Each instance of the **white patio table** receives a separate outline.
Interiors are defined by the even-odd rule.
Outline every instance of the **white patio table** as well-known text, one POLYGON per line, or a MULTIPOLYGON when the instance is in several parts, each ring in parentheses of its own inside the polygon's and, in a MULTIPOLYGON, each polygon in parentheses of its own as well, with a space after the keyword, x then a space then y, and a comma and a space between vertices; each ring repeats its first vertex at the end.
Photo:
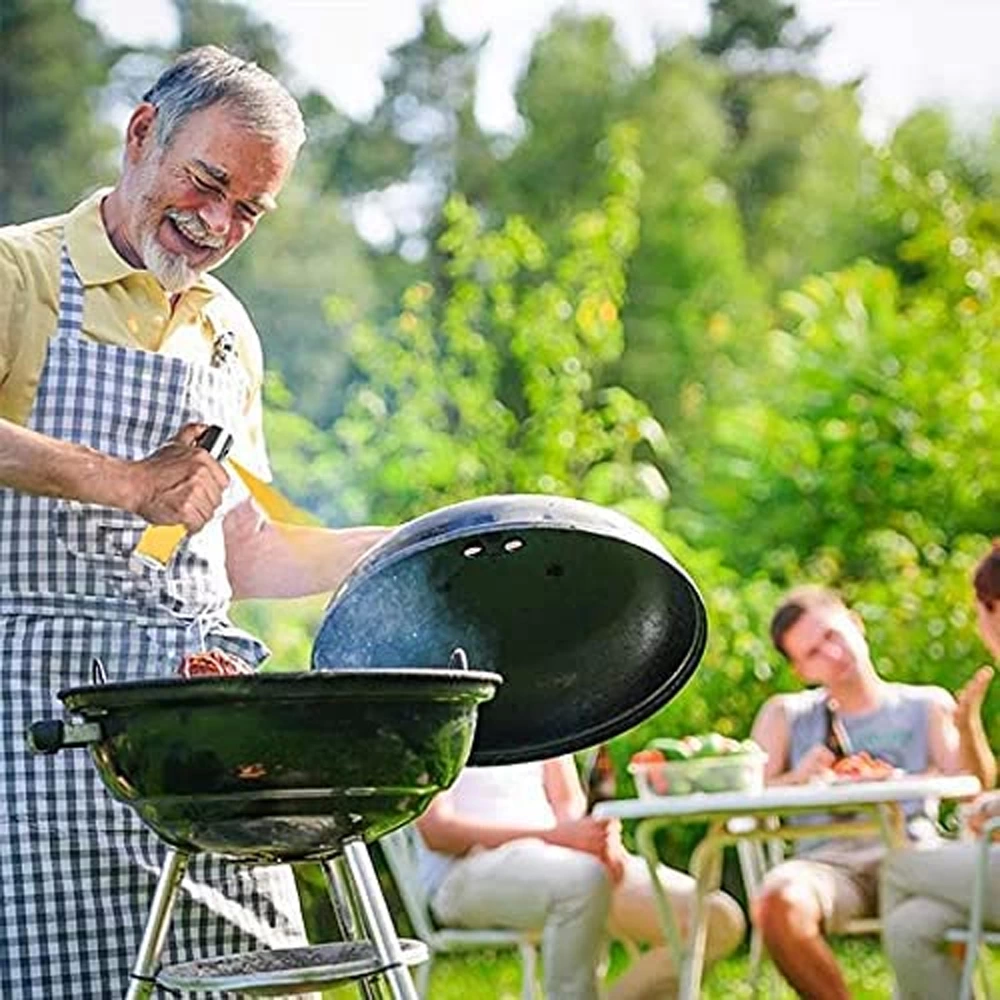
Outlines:
POLYGON ((706 933, 706 897, 720 886, 723 848, 743 840, 769 840, 777 836, 789 840, 818 837, 859 837, 880 835, 891 848, 906 844, 904 803, 913 800, 966 798, 977 794, 981 787, 975 776, 955 776, 906 776, 895 779, 766 787, 763 791, 703 793, 601 802, 594 807, 594 816, 638 821, 635 831, 637 849, 649 867, 665 937, 674 953, 680 980, 679 1000, 698 1000, 703 969, 706 933), (656 830, 676 823, 707 822, 707 830, 692 855, 691 872, 697 882, 688 941, 683 941, 667 896, 654 874, 658 860, 655 839, 656 830), (787 816, 816 812, 851 815, 828 823, 774 826, 787 816), (729 824, 735 817, 752 817, 757 823, 729 824))

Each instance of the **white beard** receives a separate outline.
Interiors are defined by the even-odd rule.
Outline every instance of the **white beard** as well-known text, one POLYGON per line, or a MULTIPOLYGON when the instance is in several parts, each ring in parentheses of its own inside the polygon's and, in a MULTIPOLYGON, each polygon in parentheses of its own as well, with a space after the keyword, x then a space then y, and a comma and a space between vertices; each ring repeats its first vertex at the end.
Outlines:
POLYGON ((182 256, 171 253, 162 246, 157 239, 155 233, 147 232, 142 238, 140 250, 143 262, 149 272, 153 275, 168 294, 180 293, 193 285, 199 278, 200 274, 190 267, 182 256))

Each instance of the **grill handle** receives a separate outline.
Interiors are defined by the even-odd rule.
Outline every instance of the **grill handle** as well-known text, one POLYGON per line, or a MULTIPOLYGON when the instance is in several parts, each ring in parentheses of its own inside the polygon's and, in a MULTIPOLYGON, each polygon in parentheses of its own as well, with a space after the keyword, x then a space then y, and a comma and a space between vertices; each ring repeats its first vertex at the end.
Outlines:
POLYGON ((53 754, 62 749, 89 745, 102 739, 103 733, 99 723, 67 723, 57 719, 47 719, 33 723, 29 726, 26 738, 29 750, 36 754, 53 754))

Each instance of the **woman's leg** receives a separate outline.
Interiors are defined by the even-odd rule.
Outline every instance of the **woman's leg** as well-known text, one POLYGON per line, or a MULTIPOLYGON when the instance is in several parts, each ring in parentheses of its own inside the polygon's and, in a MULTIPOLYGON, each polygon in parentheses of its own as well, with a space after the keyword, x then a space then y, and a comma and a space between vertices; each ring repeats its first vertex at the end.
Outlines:
POLYGON ((454 865, 432 900, 435 914, 445 925, 475 928, 500 927, 541 930, 545 996, 551 1000, 597 1000, 596 966, 603 947, 610 891, 606 870, 599 860, 586 853, 544 843, 534 839, 513 841, 493 850, 475 850, 454 865))

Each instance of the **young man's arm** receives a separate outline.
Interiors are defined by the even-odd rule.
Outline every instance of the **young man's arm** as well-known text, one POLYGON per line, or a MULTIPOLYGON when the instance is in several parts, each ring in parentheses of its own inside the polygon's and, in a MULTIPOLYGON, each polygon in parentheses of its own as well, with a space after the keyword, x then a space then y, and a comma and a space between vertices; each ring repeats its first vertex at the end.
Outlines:
POLYGON ((775 696, 767 701, 759 712, 752 726, 751 737, 769 755, 765 767, 765 783, 769 785, 796 785, 805 783, 828 770, 835 761, 834 753, 820 743, 813 747, 792 767, 790 760, 790 730, 782 696, 775 696))
POLYGON ((951 695, 943 689, 934 687, 928 715, 927 729, 929 765, 928 772, 949 775, 958 774, 963 772, 959 741, 959 735, 955 720, 955 702, 951 695))
POLYGON ((996 759, 989 745, 982 718, 982 707, 986 692, 993 676, 993 669, 985 666, 979 669, 973 677, 957 694, 955 720, 959 738, 959 752, 961 764, 964 770, 978 777, 984 789, 993 788, 996 783, 997 775, 996 759))

